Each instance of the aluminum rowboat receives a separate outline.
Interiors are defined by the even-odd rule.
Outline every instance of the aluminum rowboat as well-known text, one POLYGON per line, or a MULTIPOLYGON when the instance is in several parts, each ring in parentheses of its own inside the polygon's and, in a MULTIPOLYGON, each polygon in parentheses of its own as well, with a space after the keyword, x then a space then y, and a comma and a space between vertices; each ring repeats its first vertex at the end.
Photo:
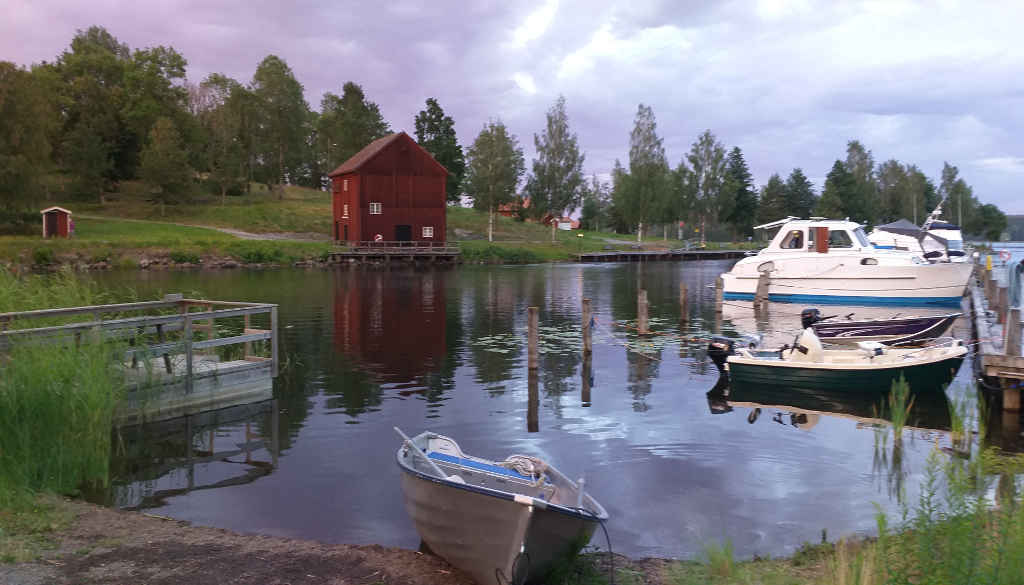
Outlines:
POLYGON ((898 318, 849 320, 821 320, 816 309, 805 309, 801 315, 803 327, 811 326, 822 342, 834 344, 855 344, 862 341, 875 341, 889 345, 905 345, 943 336, 953 323, 963 313, 952 313, 940 315, 912 316, 898 318))
POLYGON ((550 465, 532 457, 513 455, 501 463, 466 455, 452 438, 425 431, 411 439, 405 438, 397 453, 406 508, 423 542, 436 554, 468 574, 481 585, 501 585, 540 582, 558 562, 568 561, 588 543, 598 525, 609 517, 604 508, 578 485, 550 465))

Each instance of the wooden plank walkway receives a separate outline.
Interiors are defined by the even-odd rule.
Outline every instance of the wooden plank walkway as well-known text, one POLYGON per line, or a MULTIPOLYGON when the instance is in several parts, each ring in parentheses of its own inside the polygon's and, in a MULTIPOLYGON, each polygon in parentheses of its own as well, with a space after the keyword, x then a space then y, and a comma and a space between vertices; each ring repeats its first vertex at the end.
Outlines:
POLYGON ((982 375, 1001 387, 1003 411, 1017 414, 1021 409, 1019 385, 1024 378, 1024 358, 1021 354, 1022 335, 1019 309, 1009 307, 1007 291, 1007 275, 1005 267, 995 267, 990 271, 978 264, 968 289, 982 375))
POLYGON ((456 262, 461 255, 461 249, 458 243, 452 242, 406 242, 382 241, 380 242, 358 242, 351 246, 342 248, 329 252, 329 261, 333 263, 352 262, 401 262, 405 261, 450 262, 456 262))

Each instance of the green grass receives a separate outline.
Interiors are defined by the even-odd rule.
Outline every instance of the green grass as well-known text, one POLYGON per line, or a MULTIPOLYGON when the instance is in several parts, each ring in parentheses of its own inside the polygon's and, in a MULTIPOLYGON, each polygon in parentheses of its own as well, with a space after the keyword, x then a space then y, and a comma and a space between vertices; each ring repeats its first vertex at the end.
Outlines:
POLYGON ((45 494, 35 495, 22 492, 16 497, 8 497, 0 507, 0 564, 23 562, 37 560, 45 551, 57 548, 57 535, 70 524, 75 515, 69 504, 54 494, 45 494))

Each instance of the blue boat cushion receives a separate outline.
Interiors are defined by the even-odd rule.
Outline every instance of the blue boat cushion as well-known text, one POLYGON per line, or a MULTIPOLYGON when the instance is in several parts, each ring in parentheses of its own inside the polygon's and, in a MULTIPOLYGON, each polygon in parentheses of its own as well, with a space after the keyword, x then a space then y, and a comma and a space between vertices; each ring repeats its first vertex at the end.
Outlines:
POLYGON ((502 475, 532 482, 534 478, 519 473, 513 470, 497 465, 489 464, 436 452, 428 452, 428 458, 436 460, 459 465, 465 467, 486 471, 490 473, 502 475))

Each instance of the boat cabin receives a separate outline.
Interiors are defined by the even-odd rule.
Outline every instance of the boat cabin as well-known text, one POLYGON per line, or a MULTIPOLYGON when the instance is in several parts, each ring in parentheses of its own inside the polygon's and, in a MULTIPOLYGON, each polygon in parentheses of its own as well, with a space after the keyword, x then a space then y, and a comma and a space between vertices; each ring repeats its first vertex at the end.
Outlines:
POLYGON ((863 250, 874 249, 862 227, 855 222, 843 220, 828 220, 819 218, 803 219, 792 217, 757 226, 753 229, 767 229, 780 228, 769 245, 762 252, 778 253, 795 252, 810 252, 827 253, 832 249, 863 250))

